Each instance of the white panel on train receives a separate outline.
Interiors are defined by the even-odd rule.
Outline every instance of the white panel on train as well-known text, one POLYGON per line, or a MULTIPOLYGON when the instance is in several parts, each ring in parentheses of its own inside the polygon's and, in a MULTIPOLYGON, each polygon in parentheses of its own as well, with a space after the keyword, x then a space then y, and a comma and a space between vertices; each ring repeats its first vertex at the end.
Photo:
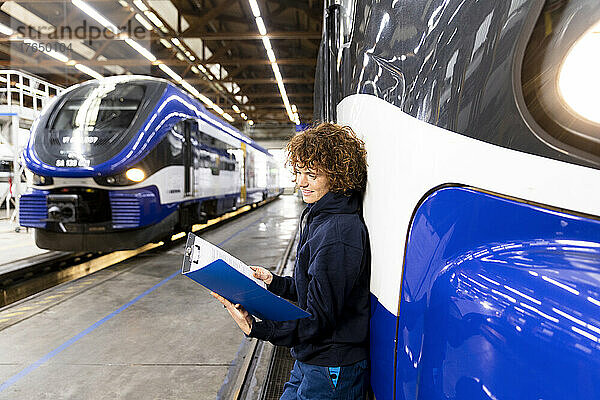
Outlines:
POLYGON ((405 242, 412 214, 422 197, 430 190, 444 184, 462 184, 505 195, 592 215, 600 215, 600 175, 597 170, 524 153, 489 144, 425 123, 403 112, 398 108, 374 96, 358 94, 346 98, 338 105, 338 119, 340 123, 349 125, 365 140, 369 167, 367 188, 364 203, 364 215, 371 239, 372 265, 371 291, 388 311, 398 315, 400 289, 405 242))

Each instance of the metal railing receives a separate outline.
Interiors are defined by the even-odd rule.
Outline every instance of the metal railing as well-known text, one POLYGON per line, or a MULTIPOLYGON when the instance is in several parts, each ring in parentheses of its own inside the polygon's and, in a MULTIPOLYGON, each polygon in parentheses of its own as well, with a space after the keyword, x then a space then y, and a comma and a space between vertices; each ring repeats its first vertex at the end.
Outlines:
POLYGON ((59 86, 44 81, 36 77, 17 70, 0 70, 0 105, 4 105, 22 107, 27 109, 31 109, 35 112, 39 112, 51 98, 60 93, 63 89, 59 86))
POLYGON ((20 71, 8 69, 0 70, 0 142, 10 146, 12 166, 12 172, 5 183, 0 183, 0 204, 5 204, 6 217, 17 225, 15 229, 19 229, 17 224, 19 211, 18 202, 20 195, 25 192, 27 186, 20 180, 24 170, 20 156, 23 150, 23 140, 19 141, 20 134, 19 129, 22 124, 23 120, 27 120, 24 126, 30 126, 33 121, 39 114, 46 104, 63 91, 62 87, 44 81, 37 77, 20 71), (11 214, 10 206, 15 208, 11 214))

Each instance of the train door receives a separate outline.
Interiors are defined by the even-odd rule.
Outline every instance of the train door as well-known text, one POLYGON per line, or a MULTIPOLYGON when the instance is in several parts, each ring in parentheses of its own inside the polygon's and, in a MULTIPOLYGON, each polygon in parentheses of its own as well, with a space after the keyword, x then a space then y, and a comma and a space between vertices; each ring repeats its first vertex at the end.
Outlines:
POLYGON ((184 192, 186 197, 194 196, 194 176, 197 159, 195 155, 194 143, 198 144, 198 128, 196 120, 186 120, 184 128, 184 152, 183 156, 184 170, 184 192))

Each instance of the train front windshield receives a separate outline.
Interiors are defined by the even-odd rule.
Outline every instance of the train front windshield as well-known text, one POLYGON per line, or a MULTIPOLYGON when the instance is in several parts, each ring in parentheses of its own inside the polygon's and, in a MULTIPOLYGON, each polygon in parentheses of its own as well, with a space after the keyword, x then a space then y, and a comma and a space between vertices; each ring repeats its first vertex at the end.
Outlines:
POLYGON ((88 167, 102 163, 117 155, 139 130, 136 121, 140 120, 140 110, 147 102, 144 97, 155 88, 152 82, 116 82, 94 81, 68 92, 58 101, 44 124, 39 124, 35 134, 34 148, 40 159, 47 164, 57 167, 88 167))

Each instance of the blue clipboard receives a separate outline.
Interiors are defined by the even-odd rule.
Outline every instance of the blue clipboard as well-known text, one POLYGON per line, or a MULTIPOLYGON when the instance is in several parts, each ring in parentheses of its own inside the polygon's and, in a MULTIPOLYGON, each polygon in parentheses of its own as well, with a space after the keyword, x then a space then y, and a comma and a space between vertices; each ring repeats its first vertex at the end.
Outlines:
MULTIPOLYGON (((195 235, 189 232, 183 261, 182 274, 214 292, 219 294, 235 304, 239 303, 251 314, 261 319, 277 321, 293 320, 308 317, 310 314, 284 299, 270 292, 220 258, 205 265, 197 261, 201 258, 196 254, 201 248, 196 241, 202 241, 195 235)), ((227 255, 231 261, 231 256, 227 255)))

